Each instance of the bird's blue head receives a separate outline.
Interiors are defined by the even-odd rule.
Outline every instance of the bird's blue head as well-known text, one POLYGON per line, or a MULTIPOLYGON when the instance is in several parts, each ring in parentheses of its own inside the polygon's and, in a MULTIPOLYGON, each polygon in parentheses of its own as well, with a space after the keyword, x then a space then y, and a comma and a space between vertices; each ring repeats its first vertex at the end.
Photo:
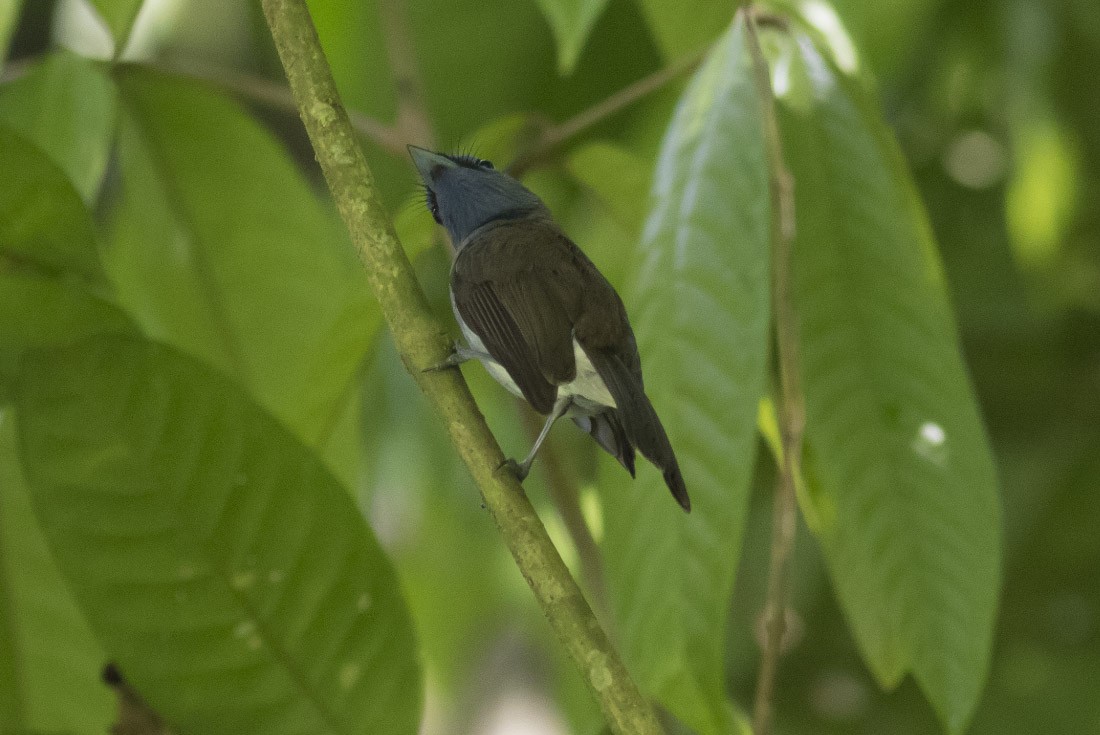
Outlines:
POLYGON ((468 155, 446 155, 409 145, 409 152, 424 184, 428 208, 436 221, 444 226, 456 248, 461 247, 467 236, 481 226, 495 220, 520 218, 539 213, 548 213, 542 201, 518 181, 505 173, 495 170, 491 162, 468 155))

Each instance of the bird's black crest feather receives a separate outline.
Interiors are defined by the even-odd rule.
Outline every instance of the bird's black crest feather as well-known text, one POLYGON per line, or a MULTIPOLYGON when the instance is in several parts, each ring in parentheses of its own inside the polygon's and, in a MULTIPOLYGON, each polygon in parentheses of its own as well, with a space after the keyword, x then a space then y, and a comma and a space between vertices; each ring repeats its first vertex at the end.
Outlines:
POLYGON ((459 165, 467 168, 492 170, 494 167, 492 162, 468 153, 456 153, 446 156, 459 165))

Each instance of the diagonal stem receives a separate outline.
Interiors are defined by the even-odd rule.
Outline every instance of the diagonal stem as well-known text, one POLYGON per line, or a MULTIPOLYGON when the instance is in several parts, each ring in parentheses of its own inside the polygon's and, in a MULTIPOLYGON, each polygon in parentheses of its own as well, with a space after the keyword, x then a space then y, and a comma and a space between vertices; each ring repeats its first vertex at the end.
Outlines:
MULTIPOLYGON (((293 112, 297 111, 294 97, 287 86, 243 71, 191 59, 167 62, 162 68, 171 72, 207 81, 248 100, 293 112)), ((348 115, 355 130, 363 137, 394 156, 406 156, 405 141, 399 129, 360 112, 349 110, 348 115)))
POLYGON ((405 0, 379 0, 378 4, 386 50, 397 99, 397 117, 396 128, 405 141, 433 149, 435 145, 435 135, 427 111, 424 90, 416 59, 408 21, 408 9, 405 0))
POLYGON ((563 144, 697 67, 710 49, 705 49, 698 53, 680 60, 641 79, 634 82, 562 123, 551 126, 545 130, 531 149, 522 154, 507 167, 511 175, 518 177, 550 156, 563 144))
POLYGON ((424 372, 425 368, 442 363, 450 350, 445 328, 434 318, 407 258, 396 237, 336 89, 305 0, 262 0, 262 6, 306 129, 338 209, 365 266, 366 273, 405 365, 441 417, 457 450, 470 471, 515 560, 560 640, 576 663, 614 734, 658 735, 662 731, 648 702, 641 694, 549 538, 541 522, 518 482, 502 465, 504 458, 458 370, 424 372))
POLYGON ((773 516, 771 551, 764 616, 765 633, 754 707, 753 735, 770 735, 773 719, 772 704, 776 677, 786 629, 786 601, 790 579, 790 570, 797 526, 796 478, 801 474, 801 450, 804 421, 804 402, 801 390, 799 363, 798 324, 791 293, 791 252, 795 226, 793 180, 785 165, 768 65, 762 51, 756 26, 755 11, 747 5, 740 10, 745 19, 745 28, 762 115, 769 174, 773 278, 772 292, 780 386, 777 410, 782 448, 773 516))

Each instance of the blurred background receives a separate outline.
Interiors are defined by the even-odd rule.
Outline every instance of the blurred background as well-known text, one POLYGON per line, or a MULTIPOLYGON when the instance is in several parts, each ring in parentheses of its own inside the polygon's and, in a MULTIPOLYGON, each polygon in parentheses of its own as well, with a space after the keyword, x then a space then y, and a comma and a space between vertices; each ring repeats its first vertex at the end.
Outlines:
MULTIPOLYGON (((1100 64, 1100 4, 1093 0, 894 0, 878 3, 835 0, 834 5, 871 77, 929 212, 942 255, 967 357, 996 454, 1002 483, 1005 533, 1004 591, 989 682, 970 733, 1100 733, 1100 64)), ((383 337, 364 372, 364 436, 356 496, 397 567, 426 656, 429 683, 423 732, 540 735, 591 731, 599 716, 557 645, 434 418, 383 337)), ((418 142, 506 157, 526 126, 567 119, 628 84, 688 57, 720 33, 729 19, 730 3, 701 3, 684 26, 656 39, 643 18, 652 2, 610 0, 570 73, 563 75, 550 27, 533 0, 409 0, 403 41, 375 3, 361 0, 314 0, 315 18, 349 108, 389 124, 398 114, 392 58, 413 59, 427 117, 405 121, 418 142)), ((803 527, 798 540, 794 599, 796 636, 782 665, 776 706, 782 733, 938 733, 933 712, 910 681, 891 694, 879 691, 861 662, 832 594, 814 540, 803 527)), ((146 0, 123 58, 199 76, 230 90, 284 143, 313 182, 321 185, 294 112, 264 91, 283 82, 257 3, 241 0, 146 0)), ((577 177, 569 149, 596 140, 613 140, 630 151, 647 177, 684 76, 593 128, 532 168, 526 177, 614 283, 622 271, 614 256, 632 243, 642 222, 607 212, 577 177)), ((756 618, 762 602, 770 523, 771 463, 762 456, 729 625, 729 689, 740 706, 750 704, 757 666, 756 618)), ((26 63, 59 44, 91 57, 108 58, 115 52, 105 26, 82 0, 28 0, 11 38, 4 78, 16 78, 26 63)), ((447 251, 437 246, 406 158, 368 141, 371 166, 440 313, 446 315, 447 251)), ((522 412, 476 368, 465 372, 506 453, 521 454, 529 443, 522 412)), ((577 432, 559 431, 552 438, 585 508, 595 473, 595 453, 577 432)), ((571 564, 578 561, 537 466, 527 487, 571 564)), ((589 517, 598 539, 600 518, 589 517)))

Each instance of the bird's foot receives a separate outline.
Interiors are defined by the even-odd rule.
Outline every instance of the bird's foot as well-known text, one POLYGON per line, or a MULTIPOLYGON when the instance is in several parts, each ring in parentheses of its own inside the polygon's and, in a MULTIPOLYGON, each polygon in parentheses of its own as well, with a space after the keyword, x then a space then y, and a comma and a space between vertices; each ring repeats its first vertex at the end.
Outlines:
POLYGON ((449 356, 442 361, 442 362, 424 369, 423 372, 436 372, 459 366, 468 360, 477 358, 480 353, 454 340, 449 356))
POLYGON ((518 462, 514 459, 509 458, 502 463, 499 468, 508 468, 516 477, 520 482, 524 481, 530 472, 531 462, 518 462))

